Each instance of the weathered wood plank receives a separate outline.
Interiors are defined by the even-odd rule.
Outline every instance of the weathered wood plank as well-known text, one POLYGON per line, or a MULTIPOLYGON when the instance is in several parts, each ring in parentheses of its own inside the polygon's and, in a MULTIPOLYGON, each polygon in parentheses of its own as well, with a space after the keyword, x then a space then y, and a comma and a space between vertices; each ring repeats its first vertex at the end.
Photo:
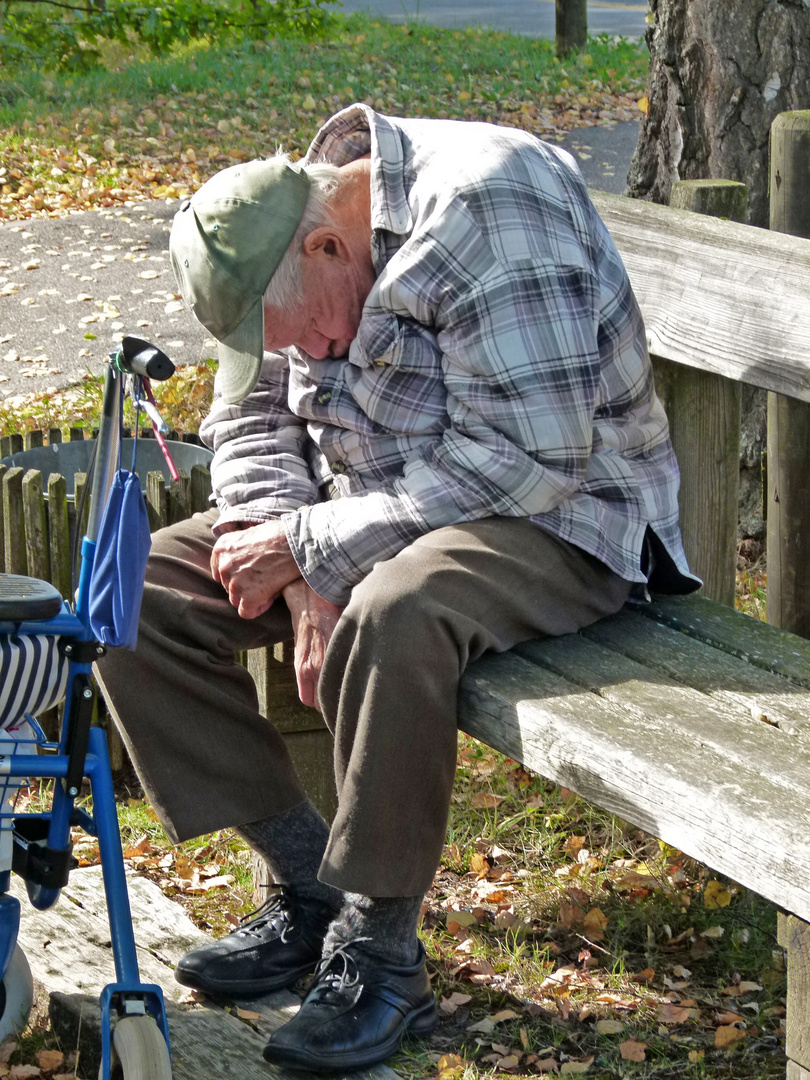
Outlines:
POLYGON ((729 606, 734 605, 736 576, 736 548, 740 452, 741 384, 715 374, 664 361, 659 358, 654 363, 656 389, 667 411, 673 448, 678 459, 681 481, 679 492, 680 526, 685 550, 690 567, 703 582, 701 594, 729 606))
MULTIPOLYGON (((644 714, 648 725, 657 731, 662 749, 672 734, 712 751, 739 770, 740 776, 749 770, 757 778, 761 771, 792 792, 800 803, 810 801, 810 746, 755 718, 749 710, 671 680, 664 673, 581 636, 575 634, 549 640, 527 642, 516 647, 515 653, 551 671, 603 701, 627 706, 644 714)), ((752 787, 752 797, 757 798, 758 779, 752 787)), ((810 703, 810 695, 805 695, 805 701, 810 703)))
POLYGON ((778 777, 760 776, 755 759, 745 768, 696 734, 653 722, 645 708, 595 695, 511 653, 485 657, 465 672, 459 694, 459 723, 464 731, 504 752, 544 776, 572 790, 804 918, 810 916, 810 799, 781 784, 778 777))
MULTIPOLYGON (((259 1022, 244 1023, 220 1004, 185 1004, 189 992, 174 980, 173 967, 186 951, 209 940, 187 917, 181 906, 168 899, 154 883, 129 871, 127 879, 142 979, 160 985, 166 997, 174 1080, 300 1080, 300 1074, 265 1063, 260 1055, 270 1031, 291 1019, 301 999, 287 990, 255 999, 235 999, 233 1003, 260 1013, 259 1022)), ((73 1047, 79 1037, 85 1075, 96 1075, 100 1051, 100 1014, 97 997, 104 985, 114 981, 114 969, 100 866, 74 871, 59 903, 48 912, 36 912, 28 903, 22 883, 13 877, 12 890, 23 905, 20 940, 35 977, 51 994, 51 1016, 64 1045, 73 1047)), ((341 1074, 349 1080, 397 1080, 397 1074, 384 1065, 358 1073, 341 1074)))
POLYGON ((810 1019, 807 1014, 810 1001, 810 925, 793 916, 780 913, 778 923, 779 944, 786 950, 788 959, 787 976, 788 980, 785 1048, 787 1056, 801 1071, 798 1075, 810 1075, 806 1070, 810 1070, 810 1019))
POLYGON ((207 466, 197 464, 192 466, 190 478, 191 484, 190 500, 191 504, 191 513, 204 512, 210 508, 211 482, 210 471, 207 466))
POLYGON ((168 499, 165 480, 162 473, 158 471, 147 472, 146 483, 146 502, 150 531, 153 532, 168 525, 168 499))
POLYGON ((4 535, 5 541, 5 568, 7 573, 27 575, 27 565, 25 545, 24 514, 22 500, 22 481, 25 469, 14 467, 7 470, 3 478, 3 515, 5 523, 4 535))
POLYGON ((810 241, 609 194, 592 191, 593 202, 612 235, 626 265, 646 322, 650 351, 657 356, 809 401, 810 389, 810 241), (768 282, 768 304, 762 304, 762 282, 768 282))
POLYGON ((623 612, 616 616, 602 620, 581 632, 584 637, 618 651, 651 669, 657 669, 676 681, 743 709, 745 713, 775 726, 788 733, 810 738, 810 693, 782 677, 752 666, 739 658, 666 626, 660 625, 631 612, 623 612))
POLYGON ((69 514, 66 490, 66 480, 64 476, 55 473, 50 475, 48 482, 48 523, 51 569, 51 581, 65 600, 72 596, 72 574, 70 548, 69 514))
POLYGON ((653 619, 741 658, 758 668, 785 676, 803 687, 810 688, 810 641, 803 639, 704 598, 689 596, 654 597, 651 604, 638 606, 639 615, 653 619))
POLYGON ((50 553, 47 520, 41 471, 29 470, 23 478, 22 490, 25 530, 26 553, 28 572, 31 576, 47 581, 51 581, 50 553))

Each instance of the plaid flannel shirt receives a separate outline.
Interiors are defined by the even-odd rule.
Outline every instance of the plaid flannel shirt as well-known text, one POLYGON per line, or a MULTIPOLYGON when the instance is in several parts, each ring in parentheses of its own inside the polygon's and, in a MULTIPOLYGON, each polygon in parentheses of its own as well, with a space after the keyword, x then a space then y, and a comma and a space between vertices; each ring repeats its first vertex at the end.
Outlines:
POLYGON ((570 156, 524 132, 484 124, 385 117, 356 104, 329 120, 311 144, 306 160, 342 164, 371 152, 372 253, 377 277, 346 359, 315 360, 296 348, 265 355, 260 382, 248 399, 231 406, 217 397, 201 433, 216 452, 211 473, 222 522, 282 519, 293 554, 306 581, 319 595, 340 605, 377 562, 391 557, 429 530, 492 516, 521 516, 591 553, 628 581, 645 582, 642 560, 648 524, 658 538, 657 553, 669 566, 669 587, 678 592, 698 587, 686 564, 677 523, 679 475, 662 406, 656 399, 642 320, 624 266, 570 156))

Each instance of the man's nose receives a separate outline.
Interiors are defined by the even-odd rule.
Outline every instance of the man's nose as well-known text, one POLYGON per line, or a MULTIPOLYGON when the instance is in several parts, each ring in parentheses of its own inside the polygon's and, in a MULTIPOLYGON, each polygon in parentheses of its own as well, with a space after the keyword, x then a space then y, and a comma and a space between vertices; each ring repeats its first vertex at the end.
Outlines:
POLYGON ((315 359, 324 359, 328 357, 331 343, 329 338, 315 330, 311 330, 302 336, 301 340, 297 342, 298 347, 315 359))

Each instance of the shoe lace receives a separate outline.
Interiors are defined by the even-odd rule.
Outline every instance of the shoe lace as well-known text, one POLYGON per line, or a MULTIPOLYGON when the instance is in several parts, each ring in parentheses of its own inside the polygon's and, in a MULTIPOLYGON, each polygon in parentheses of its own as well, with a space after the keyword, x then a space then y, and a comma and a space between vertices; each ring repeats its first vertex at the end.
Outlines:
POLYGON ((282 885, 273 884, 269 887, 280 890, 271 895, 255 910, 240 918, 238 926, 234 933, 240 935, 261 937, 264 929, 271 923, 279 932, 280 939, 286 944, 286 936, 292 928, 292 919, 294 903, 291 892, 282 885), (279 921, 283 924, 278 926, 279 921))
POLYGON ((357 937, 338 946, 327 956, 320 961, 315 976, 315 988, 325 997, 341 997, 350 989, 359 983, 361 976, 356 958, 347 950, 371 939, 367 937, 357 937))

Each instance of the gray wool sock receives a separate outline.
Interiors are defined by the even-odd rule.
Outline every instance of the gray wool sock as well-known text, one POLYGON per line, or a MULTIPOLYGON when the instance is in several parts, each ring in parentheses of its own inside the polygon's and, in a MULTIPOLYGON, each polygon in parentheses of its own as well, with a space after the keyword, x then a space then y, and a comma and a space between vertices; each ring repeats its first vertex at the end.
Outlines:
POLYGON ((339 914, 331 923, 324 942, 323 956, 327 957, 339 947, 359 939, 366 939, 359 945, 362 952, 370 957, 405 966, 414 964, 419 956, 419 946, 417 932, 421 914, 422 896, 406 897, 369 897, 361 894, 347 893, 339 914))
POLYGON ((239 826, 236 830, 267 862, 276 882, 290 886, 299 898, 316 900, 338 910, 343 902, 343 894, 337 889, 318 880, 318 872, 327 844, 329 827, 310 801, 305 801, 278 815, 239 826))

